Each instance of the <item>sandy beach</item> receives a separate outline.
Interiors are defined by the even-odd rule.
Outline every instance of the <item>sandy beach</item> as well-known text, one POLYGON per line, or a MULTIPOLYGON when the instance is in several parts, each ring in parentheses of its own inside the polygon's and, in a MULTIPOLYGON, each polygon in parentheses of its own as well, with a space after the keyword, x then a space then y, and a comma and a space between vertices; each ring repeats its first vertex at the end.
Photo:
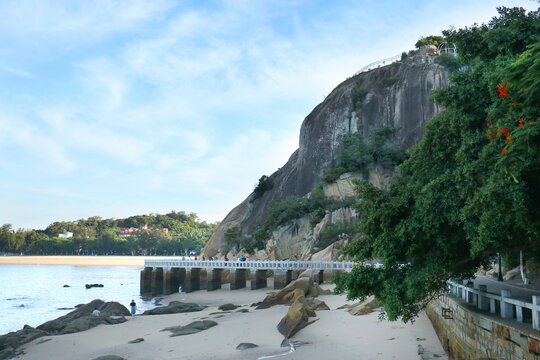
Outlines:
MULTIPOLYGON (((255 310, 250 305, 263 299, 272 290, 268 289, 253 290, 245 289, 230 291, 226 283, 223 289, 211 292, 199 291, 187 294, 181 293, 164 297, 160 302, 164 305, 173 300, 195 303, 208 306, 205 310, 198 312, 167 315, 137 316, 132 320, 116 325, 102 325, 80 333, 40 338, 22 346, 24 353, 16 358, 21 360, 74 359, 92 359, 105 355, 117 355, 130 360, 169 359, 215 360, 236 359, 263 359, 267 356, 287 353, 277 359, 402 359, 447 359, 431 324, 424 313, 413 325, 399 322, 378 321, 378 312, 360 316, 353 316, 343 309, 336 309, 345 304, 353 304, 342 295, 322 295, 318 297, 327 303, 331 310, 317 310, 317 321, 303 329, 290 339, 296 344, 294 352, 288 353, 289 347, 280 347, 283 337, 275 327, 287 311, 289 306, 277 305, 265 310, 255 310), (169 337, 170 333, 159 331, 167 327, 185 325, 202 318, 216 321, 218 325, 196 334, 174 337, 169 337), (218 306, 231 302, 250 311, 246 313, 235 312, 216 314, 218 306), (241 351, 235 349, 239 343, 254 343, 259 347, 241 351), (418 344, 425 349, 424 355, 418 355, 418 344), (142 337, 143 342, 132 344, 127 342, 142 337)), ((323 283, 322 288, 332 289, 333 285, 323 283)))
POLYGON ((163 259, 181 259, 181 256, 98 256, 0 256, 0 265, 63 265, 86 266, 133 266, 140 267, 144 266, 144 259, 150 259, 156 260, 163 259))

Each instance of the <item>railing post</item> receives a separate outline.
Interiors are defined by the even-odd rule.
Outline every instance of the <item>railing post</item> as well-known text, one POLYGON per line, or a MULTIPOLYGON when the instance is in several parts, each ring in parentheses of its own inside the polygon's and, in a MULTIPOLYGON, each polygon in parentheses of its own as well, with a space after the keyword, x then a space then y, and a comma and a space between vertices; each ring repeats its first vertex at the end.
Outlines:
POLYGON ((532 316, 533 328, 536 330, 540 330, 540 315, 539 317, 540 296, 532 296, 532 316))
POLYGON ((479 285, 479 292, 480 292, 478 296, 478 308, 482 310, 489 310, 489 298, 483 294, 487 292, 487 285, 479 285))
POLYGON ((504 318, 513 318, 513 311, 512 304, 505 302, 506 298, 510 298, 511 294, 510 290, 501 290, 501 300, 500 304, 501 312, 501 317, 504 318))

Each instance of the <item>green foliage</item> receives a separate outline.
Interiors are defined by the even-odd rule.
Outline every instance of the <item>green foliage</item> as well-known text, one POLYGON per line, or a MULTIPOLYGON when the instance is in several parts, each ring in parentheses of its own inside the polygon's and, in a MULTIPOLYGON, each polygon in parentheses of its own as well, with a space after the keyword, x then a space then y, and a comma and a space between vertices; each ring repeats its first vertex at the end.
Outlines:
POLYGON ((471 72, 453 72, 450 76, 451 86, 436 91, 433 99, 446 109, 428 123, 422 140, 408 151, 409 157, 398 169, 398 176, 394 178, 388 191, 382 191, 365 182, 358 182, 357 189, 360 200, 355 208, 362 211, 361 231, 365 236, 350 244, 343 252, 358 260, 379 259, 385 267, 377 269, 357 265, 352 273, 337 276, 337 292, 347 291, 350 299, 374 295, 382 301, 386 316, 391 320, 411 321, 427 301, 437 292, 444 289, 449 278, 460 279, 471 277, 478 267, 486 264, 499 253, 505 258, 520 250, 525 250, 529 258, 540 259, 540 166, 538 125, 539 113, 538 99, 528 98, 531 94, 521 90, 527 84, 533 89, 537 82, 539 57, 534 55, 539 19, 538 12, 525 13, 523 9, 499 8, 499 16, 486 25, 444 32, 449 41, 457 45, 460 58, 471 72), (485 139, 491 122, 497 131, 509 127, 512 140, 508 146, 505 138, 485 139), (510 100, 506 103, 497 92, 498 85, 510 81, 510 100), (532 120, 533 124, 516 125, 521 117, 532 120), (500 154, 503 147, 509 151, 507 155, 500 154))
POLYGON ((341 174, 348 172, 352 172, 365 171, 368 164, 373 163, 379 163, 388 166, 397 165, 404 161, 406 157, 405 152, 400 148, 391 144, 390 139, 394 131, 391 127, 382 127, 377 129, 371 134, 366 142, 360 132, 346 134, 343 140, 343 149, 336 154, 336 165, 325 168, 325 173, 321 180, 330 183, 338 179, 341 174))
POLYGON ((187 250, 200 251, 218 225, 199 221, 196 214, 173 211, 165 215, 156 214, 134 216, 124 219, 102 219, 98 216, 73 222, 69 221, 54 222, 44 230, 13 230, 10 224, 3 225, 0 229, 0 252, 22 253, 47 255, 60 254, 126 254, 145 253, 166 255, 175 253, 182 254, 187 250), (126 227, 141 228, 146 223, 151 230, 147 231, 141 229, 136 236, 122 237, 118 235, 119 227, 126 227), (65 239, 57 236, 66 231, 73 232, 73 237, 65 239), (164 233, 161 228, 168 228, 170 236, 164 233))
POLYGON ((383 86, 388 87, 394 84, 399 78, 399 76, 391 76, 393 77, 389 77, 382 80, 383 86))
POLYGON ((442 54, 439 56, 435 58, 435 63, 439 64, 446 67, 448 69, 452 72, 458 70, 461 66, 461 64, 458 59, 451 54, 447 53, 446 54, 442 54))
POLYGON ((368 90, 360 86, 360 84, 354 88, 352 95, 352 111, 360 112, 363 106, 363 102, 368 92, 368 90))
POLYGON ((310 198, 303 197, 271 203, 265 218, 257 230, 251 236, 250 241, 256 243, 253 248, 262 249, 267 239, 269 239, 271 232, 293 220, 309 215, 310 217, 310 223, 313 227, 322 220, 327 211, 332 211, 344 207, 352 206, 356 201, 352 198, 347 198, 343 200, 337 200, 326 197, 321 184, 311 192, 310 198))
POLYGON ((346 235, 356 234, 358 231, 358 224, 350 222, 342 222, 344 223, 330 224, 320 233, 320 236, 316 246, 320 248, 325 248, 338 240, 341 234, 348 234, 346 235))
POLYGON ((258 184, 255 186, 253 200, 260 198, 266 191, 271 189, 273 187, 273 183, 271 179, 267 176, 263 175, 259 180, 258 184))
POLYGON ((443 36, 429 35, 431 36, 424 37, 417 41, 415 45, 416 49, 426 45, 433 45, 437 46, 444 42, 445 40, 443 36))
POLYGON ((401 59, 402 61, 406 59, 408 56, 407 52, 402 52, 401 57, 401 59))

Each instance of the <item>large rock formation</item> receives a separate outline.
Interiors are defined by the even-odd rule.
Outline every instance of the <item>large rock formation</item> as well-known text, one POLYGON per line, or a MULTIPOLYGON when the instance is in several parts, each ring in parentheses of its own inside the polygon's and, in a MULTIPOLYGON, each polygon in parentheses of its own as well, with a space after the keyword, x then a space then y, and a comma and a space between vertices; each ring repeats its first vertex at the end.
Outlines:
MULTIPOLYGON (((226 246, 224 234, 227 229, 238 226, 242 236, 250 236, 265 218, 270 202, 305 196, 321 183, 324 167, 332 163, 335 159, 336 152, 341 149, 344 135, 348 132, 361 132, 366 139, 375 129, 387 126, 395 129, 393 139, 398 146, 405 149, 417 143, 422 137, 424 125, 441 110, 430 100, 431 90, 447 85, 448 71, 443 67, 433 63, 433 58, 426 55, 426 51, 418 51, 416 55, 406 60, 359 74, 346 80, 330 93, 305 119, 301 127, 299 146, 284 166, 269 177, 275 186, 256 199, 252 194, 226 216, 203 250, 205 256, 214 256, 226 246), (352 103, 354 91, 359 87, 366 89, 362 110, 357 114, 352 103)), ((306 249, 314 237, 307 218, 295 220, 275 232, 272 236, 270 248, 281 249, 275 252, 270 249, 253 258, 283 259, 293 255, 302 255, 304 259, 310 256, 306 249)), ((356 176, 350 174, 329 185, 323 185, 326 195, 341 198, 353 194, 353 187, 350 179, 356 176)), ((368 169, 368 180, 376 186, 385 188, 394 170, 372 164, 368 169)))

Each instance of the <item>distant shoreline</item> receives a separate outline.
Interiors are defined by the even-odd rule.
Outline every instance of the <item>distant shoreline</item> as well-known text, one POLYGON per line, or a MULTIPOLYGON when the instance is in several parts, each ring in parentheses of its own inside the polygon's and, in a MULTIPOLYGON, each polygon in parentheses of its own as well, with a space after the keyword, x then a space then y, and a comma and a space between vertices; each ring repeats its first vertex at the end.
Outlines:
POLYGON ((0 256, 0 265, 61 265, 84 266, 125 266, 144 267, 144 259, 151 259, 155 260, 162 259, 182 259, 182 256, 60 256, 26 256, 0 256))

